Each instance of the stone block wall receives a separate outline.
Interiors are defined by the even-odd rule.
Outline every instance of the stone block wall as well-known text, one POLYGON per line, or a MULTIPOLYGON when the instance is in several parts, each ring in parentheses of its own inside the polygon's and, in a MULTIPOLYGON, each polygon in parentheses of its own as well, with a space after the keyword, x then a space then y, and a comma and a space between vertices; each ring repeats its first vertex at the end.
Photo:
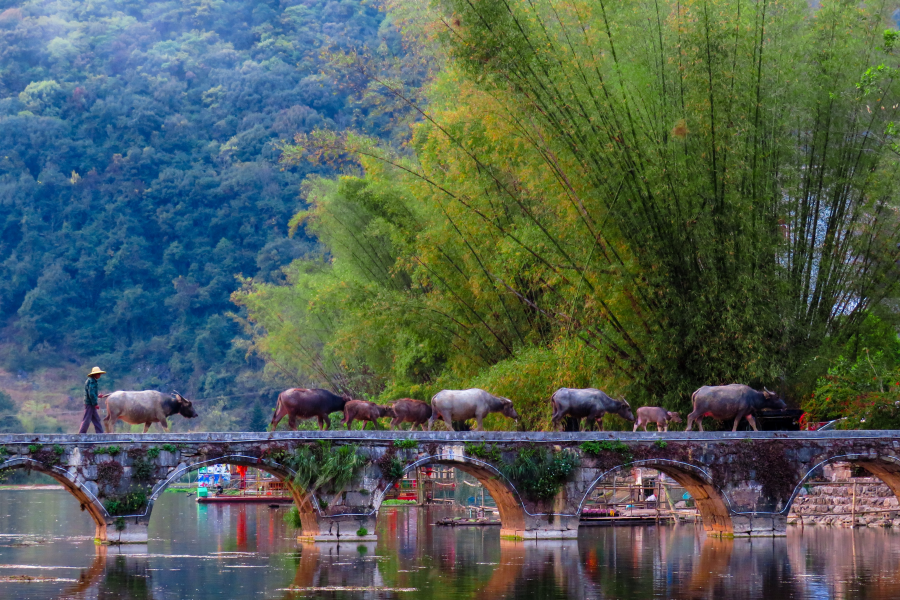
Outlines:
POLYGON ((804 488, 804 492, 795 499, 788 517, 788 525, 825 525, 845 527, 857 526, 880 527, 900 527, 900 503, 890 488, 877 477, 854 477, 854 471, 849 463, 837 463, 825 467, 823 477, 804 488), (854 502, 854 483, 856 489, 854 502))

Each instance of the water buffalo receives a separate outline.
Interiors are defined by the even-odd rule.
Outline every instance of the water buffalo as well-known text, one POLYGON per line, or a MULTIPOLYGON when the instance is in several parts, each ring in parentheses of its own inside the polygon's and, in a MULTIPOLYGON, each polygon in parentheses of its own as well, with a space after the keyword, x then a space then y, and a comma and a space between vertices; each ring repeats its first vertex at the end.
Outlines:
POLYGON ((465 390, 442 390, 433 396, 431 402, 432 414, 428 422, 428 429, 431 430, 433 424, 436 419, 442 419, 449 430, 453 432, 452 421, 463 421, 474 418, 477 423, 476 430, 483 430, 483 419, 488 413, 499 412, 507 417, 517 420, 519 417, 513 406, 512 401, 506 398, 494 396, 481 389, 474 388, 465 390))
POLYGON ((668 422, 682 423, 682 420, 677 412, 670 412, 660 407, 641 407, 636 410, 637 419, 634 424, 633 431, 637 431, 638 427, 643 426, 645 432, 647 429, 648 423, 655 423, 658 431, 668 432, 668 422))
POLYGON ((424 431, 427 423, 432 415, 432 407, 427 403, 419 400, 408 398, 404 398, 398 400, 393 403, 393 410, 395 415, 390 424, 390 428, 393 429, 405 422, 411 423, 411 430, 418 426, 424 431))
POLYGON ((320 429, 327 429, 329 425, 329 414, 336 412, 343 412, 345 406, 351 399, 348 395, 340 396, 324 389, 292 388, 279 393, 276 410, 271 423, 271 430, 274 431, 281 420, 287 415, 289 428, 293 430, 297 429, 297 419, 317 418, 320 429))
POLYGON ((746 417, 754 431, 758 431, 755 418, 752 413, 762 409, 786 409, 786 404, 774 393, 764 388, 762 392, 754 390, 748 386, 739 384, 732 384, 723 386, 704 386, 695 391, 692 395, 693 410, 688 416, 686 431, 690 431, 695 421, 702 433, 702 418, 707 416, 719 420, 735 419, 732 431, 736 431, 737 426, 741 419, 746 417))
POLYGON ((105 397, 107 414, 104 420, 104 428, 107 433, 112 433, 116 422, 120 419, 132 425, 144 424, 143 434, 148 431, 152 423, 157 423, 168 433, 168 426, 167 417, 179 414, 187 418, 194 418, 198 416, 190 401, 184 398, 179 393, 167 394, 153 390, 145 391, 116 391, 105 397))
POLYGON ((363 428, 364 430, 370 421, 378 429, 378 423, 377 419, 383 417, 395 417, 392 407, 361 400, 352 400, 347 402, 344 408, 344 419, 341 421, 346 425, 348 429, 352 429, 352 424, 355 419, 363 422, 363 428))
POLYGON ((564 417, 568 416, 578 420, 586 418, 589 424, 594 420, 598 425, 600 430, 603 431, 603 416, 607 413, 616 414, 628 421, 634 421, 635 418, 627 401, 613 399, 601 390, 593 388, 580 389, 566 388, 560 388, 551 396, 552 415, 551 422, 553 426, 558 426, 564 417))

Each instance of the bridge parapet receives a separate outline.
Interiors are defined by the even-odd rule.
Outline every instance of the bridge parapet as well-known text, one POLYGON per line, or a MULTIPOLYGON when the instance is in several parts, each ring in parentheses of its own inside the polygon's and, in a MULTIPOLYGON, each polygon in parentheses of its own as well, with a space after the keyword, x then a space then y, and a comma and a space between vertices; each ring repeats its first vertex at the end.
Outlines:
POLYGON ((470 432, 305 431, 301 432, 71 435, 0 435, 0 469, 25 468, 45 472, 59 481, 74 495, 95 521, 97 541, 112 543, 144 542, 154 503, 169 484, 201 466, 223 463, 246 465, 262 469, 287 482, 302 518, 301 538, 319 540, 374 540, 375 523, 384 493, 403 472, 433 464, 451 465, 480 479, 499 506, 503 536, 530 539, 575 538, 582 508, 591 491, 602 479, 619 470, 638 466, 657 469, 677 480, 695 498, 705 529, 713 535, 758 536, 784 535, 789 508, 804 481, 820 466, 835 459, 858 464, 882 479, 897 494, 900 490, 900 431, 856 432, 623 433, 617 432, 562 433, 470 432), (544 448, 548 456, 570 455, 576 464, 563 483, 539 496, 529 492, 528 481, 517 481, 510 467, 522 453, 544 448), (351 444, 358 459, 353 474, 339 485, 323 484, 309 491, 301 485, 316 478, 296 458, 325 442, 330 452, 351 444))

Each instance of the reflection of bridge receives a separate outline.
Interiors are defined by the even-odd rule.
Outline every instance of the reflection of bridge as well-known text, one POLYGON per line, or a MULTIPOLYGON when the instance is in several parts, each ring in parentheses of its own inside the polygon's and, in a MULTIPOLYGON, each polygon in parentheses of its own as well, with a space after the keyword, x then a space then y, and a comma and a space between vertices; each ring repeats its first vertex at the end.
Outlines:
POLYGON ((707 532, 718 535, 755 536, 784 535, 789 508, 802 483, 821 465, 836 460, 855 463, 883 480, 896 493, 900 492, 900 431, 705 433, 638 433, 390 432, 315 432, 94 435, 0 435, 0 468, 26 468, 50 474, 67 488, 96 522, 96 540, 112 543, 145 541, 154 502, 168 485, 202 466, 222 463, 255 466, 286 481, 300 513, 303 538, 321 541, 374 539, 375 521, 385 491, 393 482, 382 473, 383 465, 402 465, 405 471, 432 464, 450 465, 479 479, 499 506, 502 536, 530 539, 575 538, 581 510, 592 489, 606 476, 624 467, 639 466, 661 470, 684 486, 694 498, 707 532), (291 483, 293 473, 286 458, 298 447, 326 439, 336 445, 355 444, 368 461, 339 493, 308 493, 291 483), (512 459, 529 444, 557 451, 568 448, 580 455, 580 466, 551 500, 536 500, 519 493, 519 484, 504 477, 496 466, 512 459), (416 448, 401 448, 393 444, 399 440, 416 440, 416 448), (582 442, 603 442, 584 451, 582 442))

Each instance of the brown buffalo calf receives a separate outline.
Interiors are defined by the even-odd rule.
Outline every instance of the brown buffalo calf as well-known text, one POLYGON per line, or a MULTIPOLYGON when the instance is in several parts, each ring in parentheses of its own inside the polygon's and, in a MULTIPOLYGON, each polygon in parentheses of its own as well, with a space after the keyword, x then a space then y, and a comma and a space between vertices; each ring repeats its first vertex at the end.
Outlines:
POLYGON ((401 424, 407 422, 411 424, 411 430, 418 426, 424 431, 427 423, 432 414, 432 407, 427 403, 419 400, 407 398, 397 400, 393 404, 393 410, 395 415, 390 424, 391 429, 397 428, 401 424))
POLYGON ((378 426, 378 418, 385 417, 393 417, 394 415, 392 408, 388 406, 379 405, 373 402, 358 400, 352 400, 347 402, 344 408, 344 418, 342 422, 350 430, 355 419, 363 422, 363 429, 365 429, 369 422, 373 423, 376 429, 378 426))

